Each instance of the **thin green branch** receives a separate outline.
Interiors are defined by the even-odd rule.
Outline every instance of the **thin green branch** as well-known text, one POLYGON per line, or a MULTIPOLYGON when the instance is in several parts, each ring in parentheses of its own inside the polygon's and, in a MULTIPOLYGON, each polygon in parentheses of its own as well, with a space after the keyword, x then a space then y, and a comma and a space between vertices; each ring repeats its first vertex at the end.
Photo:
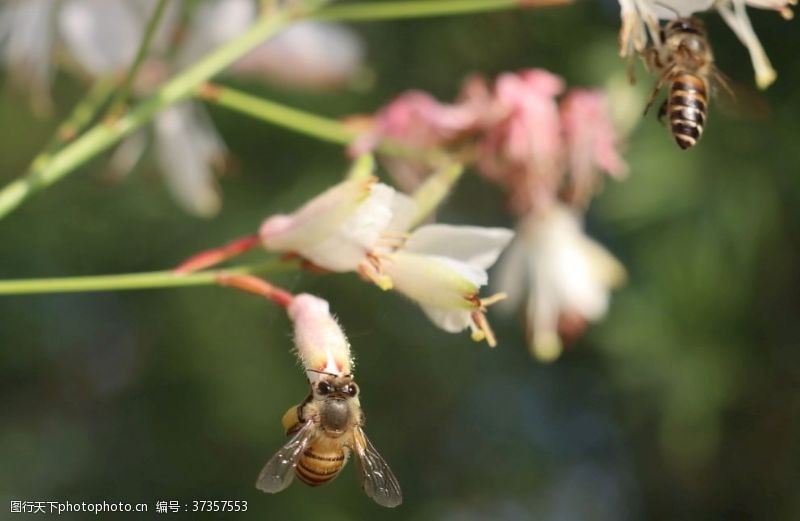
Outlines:
MULTIPOLYGON (((55 154, 38 168, 0 189, 0 220, 24 202, 28 197, 60 180, 81 165, 153 119, 159 111, 188 97, 203 83, 224 69, 247 52, 294 21, 305 18, 346 21, 384 20, 475 13, 531 6, 532 7, 566 4, 573 0, 426 0, 354 3, 333 6, 314 12, 314 8, 324 5, 328 0, 308 1, 299 11, 271 10, 243 34, 212 52, 192 66, 174 77, 150 97, 110 124, 98 124, 72 143, 55 154)), ((315 124, 324 122, 307 120, 298 124, 309 123, 314 124, 317 137, 340 143, 346 142, 340 128, 315 124)), ((390 154, 393 146, 388 143, 382 150, 390 154)), ((140 52, 145 52, 147 46, 142 45, 140 52)), ((394 150, 401 156, 403 150, 394 150)))
MULTIPOLYGON (((360 134, 340 121, 304 111, 246 93, 229 87, 208 83, 199 89, 197 95, 206 101, 272 124, 339 145, 350 145, 360 134)), ((436 149, 409 148, 391 140, 383 140, 376 146, 377 152, 391 156, 427 162, 433 164, 448 164, 453 163, 446 153, 436 149)))
MULTIPOLYGON (((470 14, 519 8, 526 4, 525 0, 416 0, 406 1, 369 2, 335 5, 317 13, 313 18, 328 21, 369 21, 388 20, 470 14)), ((566 3, 563 1, 551 0, 551 3, 566 3)))
POLYGON ((413 227, 418 225, 431 215, 436 209, 452 191, 453 187, 461 177, 464 171, 463 165, 458 163, 451 163, 441 167, 434 173, 414 192, 412 196, 417 208, 417 211, 412 221, 411 226, 413 227))
POLYGON ((167 7, 168 0, 159 0, 147 24, 143 38, 133 62, 128 71, 124 81, 120 89, 115 96, 108 113, 110 117, 114 118, 123 113, 131 90, 139 70, 141 66, 144 62, 156 33, 156 30, 162 19, 167 7))
POLYGON ((225 68, 266 39, 278 32, 294 19, 286 12, 277 12, 260 19, 243 34, 212 52, 192 66, 174 77, 150 97, 113 123, 97 125, 53 156, 42 168, 32 172, 6 185, 0 192, 0 219, 11 212, 34 193, 55 183, 79 166, 153 119, 160 110, 185 99, 201 84, 225 68))
POLYGON ((244 114, 323 140, 343 145, 347 145, 358 135, 339 121, 296 109, 233 89, 213 84, 205 84, 198 92, 198 96, 207 101, 244 114))
POLYGON ((28 168, 28 172, 32 172, 42 168, 50 159, 53 154, 63 145, 73 140, 96 117, 100 110, 111 94, 117 82, 111 75, 96 80, 85 95, 76 105, 68 116, 58 127, 55 133, 45 147, 33 160, 28 168))
POLYGON ((89 292, 133 290, 212 285, 217 284, 217 276, 222 273, 234 275, 255 275, 296 270, 299 266, 299 262, 275 259, 261 264, 241 266, 221 270, 205 271, 180 276, 173 271, 167 271, 99 276, 8 280, 0 280, 0 295, 10 295, 89 292))

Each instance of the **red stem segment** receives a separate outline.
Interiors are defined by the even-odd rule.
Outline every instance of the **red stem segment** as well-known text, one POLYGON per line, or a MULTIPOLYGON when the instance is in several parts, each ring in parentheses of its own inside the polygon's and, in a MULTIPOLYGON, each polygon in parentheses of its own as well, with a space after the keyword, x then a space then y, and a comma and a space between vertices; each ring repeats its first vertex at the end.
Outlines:
POLYGON ((205 269, 240 255, 256 247, 261 243, 258 234, 237 239, 221 247, 204 251, 191 257, 178 266, 175 270, 175 274, 187 274, 205 269))
POLYGON ((273 285, 260 278, 250 275, 232 275, 224 273, 217 274, 217 282, 220 286, 231 287, 263 297, 285 308, 292 302, 294 295, 286 290, 273 285))

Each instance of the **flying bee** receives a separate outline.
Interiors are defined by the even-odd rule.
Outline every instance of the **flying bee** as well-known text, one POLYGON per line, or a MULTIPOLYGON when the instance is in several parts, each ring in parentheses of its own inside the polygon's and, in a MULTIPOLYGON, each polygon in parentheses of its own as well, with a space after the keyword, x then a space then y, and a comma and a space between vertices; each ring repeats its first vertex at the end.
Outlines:
POLYGON ((733 97, 731 90, 725 77, 715 66, 712 48, 708 40, 704 23, 697 17, 680 17, 669 22, 662 31, 662 42, 659 48, 650 48, 645 53, 645 57, 650 67, 661 74, 647 105, 646 114, 660 91, 665 85, 669 85, 669 92, 659 111, 658 118, 660 122, 668 115, 672 135, 679 147, 685 150, 694 146, 701 138, 707 119, 712 84, 721 87, 733 97))
POLYGON ((290 439, 264 466, 256 483, 257 489, 270 493, 276 493, 288 487, 295 476, 307 485, 316 486, 326 483, 337 476, 349 458, 351 453, 355 453, 362 487, 367 495, 380 505, 388 507, 398 506, 402 500, 400 485, 388 465, 365 435, 363 428, 365 419, 358 398, 359 388, 350 375, 337 375, 329 373, 321 373, 321 378, 311 384, 311 393, 299 406, 290 408, 284 416, 282 422, 290 439))

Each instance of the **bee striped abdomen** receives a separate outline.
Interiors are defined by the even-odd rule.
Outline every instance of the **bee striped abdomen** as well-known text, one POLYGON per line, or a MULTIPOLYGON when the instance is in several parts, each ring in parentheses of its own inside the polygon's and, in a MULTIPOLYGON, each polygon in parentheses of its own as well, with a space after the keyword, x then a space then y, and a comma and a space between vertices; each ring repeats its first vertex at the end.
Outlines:
POLYGON ((675 75, 672 81, 669 95, 668 108, 672 134, 677 144, 683 149, 688 149, 695 145, 702 135, 706 119, 708 103, 708 95, 705 81, 699 76, 689 73, 675 75))
POLYGON ((346 458, 344 451, 340 451, 319 452, 310 447, 304 451, 295 468, 296 475, 301 481, 310 486, 319 486, 333 479, 340 471, 344 465, 346 458))

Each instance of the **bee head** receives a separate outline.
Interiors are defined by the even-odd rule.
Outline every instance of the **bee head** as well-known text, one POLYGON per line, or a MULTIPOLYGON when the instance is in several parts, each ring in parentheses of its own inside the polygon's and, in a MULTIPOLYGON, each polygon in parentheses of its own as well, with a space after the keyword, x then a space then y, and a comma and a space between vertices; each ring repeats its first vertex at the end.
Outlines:
POLYGON ((349 379, 342 381, 323 379, 315 384, 315 394, 321 400, 320 411, 320 426, 329 436, 336 437, 340 436, 346 432, 353 422, 357 409, 353 402, 358 393, 358 386, 349 379))
POLYGON ((328 400, 345 400, 349 398, 353 398, 358 395, 359 389, 356 383, 352 381, 352 377, 336 377, 328 379, 322 379, 311 386, 318 397, 328 400))

